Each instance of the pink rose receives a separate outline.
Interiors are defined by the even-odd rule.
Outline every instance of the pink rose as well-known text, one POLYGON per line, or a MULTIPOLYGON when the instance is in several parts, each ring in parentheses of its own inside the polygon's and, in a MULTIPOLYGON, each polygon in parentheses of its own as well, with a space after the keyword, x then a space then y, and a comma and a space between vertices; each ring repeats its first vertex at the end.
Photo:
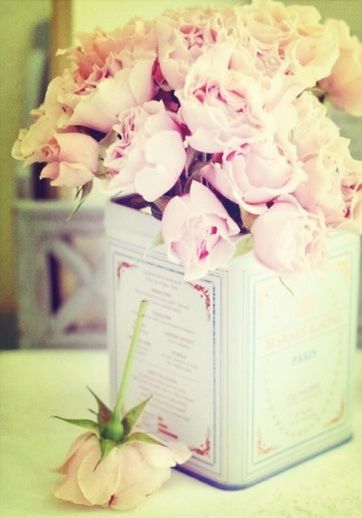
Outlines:
POLYGON ((120 51, 122 43, 114 39, 111 34, 102 31, 98 29, 93 33, 78 33, 77 35, 80 45, 66 49, 58 50, 57 55, 65 55, 74 63, 73 72, 75 80, 79 89, 92 81, 97 73, 101 72, 105 68, 105 64, 109 55, 120 51))
POLYGON ((157 45, 152 22, 139 19, 130 22, 122 28, 118 28, 109 33, 98 30, 93 33, 80 33, 76 36, 80 42, 79 46, 57 52, 66 56, 74 63, 72 71, 76 85, 75 92, 80 95, 88 93, 97 86, 99 82, 108 77, 113 77, 120 69, 132 67, 139 60, 154 58, 157 45))
POLYGON ((82 435, 75 441, 70 450, 65 461, 56 471, 64 475, 64 479, 54 488, 54 495, 58 498, 86 506, 99 506, 122 510, 126 510, 136 507, 150 494, 159 489, 170 476, 170 468, 178 463, 184 463, 190 456, 190 451, 180 443, 164 443, 160 445, 135 441, 127 442, 113 448, 102 461, 99 440, 93 433, 87 433, 82 435))
POLYGON ((12 155, 15 159, 24 160, 26 165, 36 162, 42 162, 47 160, 44 151, 57 129, 62 128, 68 125, 70 110, 58 99, 63 95, 65 91, 71 88, 71 81, 66 73, 63 77, 57 77, 49 84, 43 104, 37 109, 31 112, 35 122, 27 129, 20 130, 19 136, 12 149, 12 155))
POLYGON ((59 92, 58 99, 69 112, 68 125, 80 125, 107 133, 115 122, 120 112, 130 106, 140 104, 152 98, 155 92, 155 86, 152 79, 153 66, 156 58, 156 42, 153 23, 139 20, 129 23, 122 29, 118 29, 111 33, 97 31, 93 34, 82 33, 78 36, 81 46, 65 50, 59 53, 67 55, 74 64, 71 73, 68 69, 63 75, 69 78, 67 87, 64 92, 59 92), (123 95, 118 95, 121 90, 123 95))
POLYGON ((287 141, 280 139, 270 139, 254 144, 244 145, 243 153, 231 154, 229 158, 225 158, 221 163, 212 163, 204 167, 201 171, 203 176, 223 195, 250 213, 259 214, 265 211, 268 203, 278 196, 293 192, 306 177, 301 164, 297 157, 295 147, 287 141))
POLYGON ((327 225, 333 228, 342 226, 362 233, 361 209, 362 183, 362 161, 354 160, 350 155, 348 148, 348 140, 341 138, 332 145, 321 149, 319 154, 305 161, 304 168, 308 175, 307 180, 299 185, 295 192, 296 197, 303 207, 311 211, 322 210, 326 220, 327 225))
POLYGON ((335 142, 340 138, 340 134, 339 129, 335 123, 327 117, 327 109, 311 92, 305 92, 293 102, 296 109, 297 117, 292 131, 291 140, 296 145, 299 158, 304 161, 312 156, 316 156, 323 147, 329 146, 335 142))
POLYGON ((319 215, 310 213, 304 210, 292 196, 287 196, 277 201, 272 207, 257 218, 251 227, 251 232, 254 237, 254 251, 257 258, 264 264, 273 270, 281 273, 302 271, 317 264, 322 260, 325 247, 323 218, 319 215))
POLYGON ((180 102, 180 114, 192 134, 186 140, 194 149, 206 153, 228 153, 239 150, 246 144, 262 141, 276 133, 287 134, 295 121, 295 110, 282 87, 281 79, 279 75, 267 77, 257 66, 257 61, 247 47, 238 48, 233 43, 223 43, 209 48, 195 62, 190 69, 183 89, 175 92, 180 102))
POLYGON ((174 196, 167 205, 162 218, 162 233, 170 260, 182 263, 185 269, 185 280, 189 281, 197 279, 205 275, 210 270, 225 267, 234 253, 235 246, 230 237, 239 234, 239 227, 230 217, 221 203, 212 192, 200 183, 193 181, 189 193, 182 196, 174 196))
POLYGON ((54 136, 49 143, 46 149, 43 150, 48 163, 41 172, 40 178, 50 178, 52 186, 79 187, 92 180, 98 168, 98 143, 90 136, 78 133, 62 133, 54 136))
POLYGON ((276 42, 280 45, 286 45, 298 36, 302 28, 305 36, 319 27, 320 15, 315 7, 300 6, 298 5, 287 6, 280 2, 276 2, 271 0, 255 0, 249 5, 243 6, 243 14, 244 22, 248 28, 252 36, 262 42, 266 48, 276 42))
POLYGON ((356 36, 351 36, 347 24, 341 20, 327 20, 328 26, 335 30, 339 43, 340 51, 339 56, 331 72, 325 79, 321 80, 319 84, 321 88, 326 90, 327 94, 333 103, 339 108, 355 116, 362 116, 362 44, 356 36))
POLYGON ((329 74, 338 56, 338 46, 334 30, 320 23, 320 15, 316 8, 309 6, 290 5, 286 6, 282 3, 269 0, 256 0, 250 5, 243 6, 244 22, 252 39, 259 43, 262 59, 269 57, 279 62, 278 68, 282 70, 284 62, 284 71, 286 83, 298 81, 300 85, 299 93, 307 87, 313 87, 318 80, 329 74))
POLYGON ((341 228, 355 232, 362 235, 362 161, 358 161, 351 159, 350 165, 351 163, 350 171, 346 172, 341 181, 341 191, 344 205, 343 207, 343 211, 338 213, 334 211, 326 215, 326 221, 328 225, 333 228, 341 228))
POLYGON ((155 88, 152 77, 152 71, 154 63, 154 59, 144 59, 136 62, 133 66, 119 70, 113 77, 107 77, 102 79, 95 88, 88 93, 79 96, 78 102, 74 109, 74 112, 69 121, 69 125, 80 125, 106 133, 111 130, 121 112, 130 107, 141 105, 152 98, 155 92, 155 88))
POLYGON ((326 116, 326 110, 312 94, 304 93, 295 103, 298 115, 298 122, 293 131, 293 140, 297 148, 299 157, 303 164, 303 168, 307 175, 304 181, 297 186, 294 194, 302 206, 309 211, 321 210, 325 217, 327 225, 331 227, 343 226, 356 229, 361 232, 362 222, 359 222, 362 176, 362 161, 354 160, 351 156, 349 150, 349 140, 340 136, 338 126, 326 116))
POLYGON ((256 75, 246 75, 242 72, 231 69, 231 61, 234 50, 233 46, 229 44, 220 44, 209 49, 193 64, 187 77, 184 89, 175 92, 181 104, 180 113, 191 133, 187 140, 190 145, 196 150, 207 153, 229 152, 237 149, 245 143, 258 138, 258 134, 267 123, 268 116, 263 107, 263 99, 260 88, 258 71, 254 71, 256 75))
POLYGON ((79 42, 79 45, 63 50, 58 50, 58 54, 65 55, 74 63, 77 72, 83 79, 87 79, 96 67, 101 69, 110 54, 120 52, 124 44, 115 38, 112 33, 98 29, 92 33, 80 32, 82 33, 77 33, 76 37, 79 42))
POLYGON ((217 23, 221 13, 211 8, 191 8, 180 11, 168 11, 156 21, 156 28, 158 43, 158 52, 160 68, 163 75, 171 89, 176 90, 184 87, 185 80, 191 66, 196 59, 203 54, 204 50, 212 45, 216 42, 224 41, 226 29, 217 23))
POLYGON ((299 185, 295 192, 296 197, 303 207, 312 212, 318 208, 322 210, 326 217, 330 216, 343 215, 344 207, 344 203, 341 188, 341 176, 337 171, 338 156, 334 156, 337 161, 332 158, 328 149, 322 148, 319 154, 304 161, 304 168, 308 176, 306 180, 299 185))
POLYGON ((109 172, 108 188, 121 190, 131 188, 143 196, 146 201, 153 201, 169 190, 176 182, 185 166, 186 156, 182 137, 176 116, 166 111, 162 102, 150 101, 141 107, 133 108, 122 113, 119 118, 119 122, 113 128, 116 134, 114 143, 110 145, 105 154, 104 165, 109 172))

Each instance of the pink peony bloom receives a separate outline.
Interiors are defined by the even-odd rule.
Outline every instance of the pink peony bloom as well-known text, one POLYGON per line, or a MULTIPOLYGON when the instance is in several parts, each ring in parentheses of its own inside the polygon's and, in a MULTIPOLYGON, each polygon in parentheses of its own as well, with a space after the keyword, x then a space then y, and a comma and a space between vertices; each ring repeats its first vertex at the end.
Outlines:
POLYGON ((66 55, 74 64, 74 75, 79 89, 85 90, 93 85, 94 87, 103 78, 113 74, 122 68, 133 65, 139 59, 143 59, 151 53, 155 53, 157 46, 153 23, 145 20, 137 19, 131 21, 122 28, 118 28, 111 32, 105 32, 98 29, 93 33, 79 33, 76 35, 81 45, 65 50, 58 51, 59 54, 66 55))
POLYGON ((307 180, 299 185, 295 192, 296 197, 304 208, 311 211, 322 210, 328 226, 333 228, 342 226, 362 233, 361 207, 362 185, 362 161, 354 160, 350 155, 348 148, 348 140, 341 138, 328 148, 322 148, 319 154, 306 160, 304 164, 304 168, 308 175, 307 180))
POLYGON ((165 443, 161 445, 136 441, 131 441, 114 447, 102 461, 99 438, 90 432, 80 436, 71 447, 64 462, 56 471, 64 475, 64 479, 54 488, 54 495, 58 498, 86 506, 101 506, 121 510, 125 510, 133 508, 140 504, 148 495, 158 490, 169 477, 171 472, 170 467, 183 463, 189 459, 191 453, 186 446, 180 443, 165 443))
POLYGON ((257 258, 264 264, 273 270, 281 273, 302 271, 319 263, 323 258, 325 243, 324 221, 320 215, 310 213, 304 210, 292 196, 286 196, 278 200, 272 207, 257 218, 251 227, 251 232, 254 238, 254 251, 257 258))
POLYGON ((340 137, 339 127, 327 116, 327 109, 311 92, 305 92, 293 102, 296 109, 297 116, 294 127, 292 129, 291 140, 296 145, 299 158, 303 161, 318 154, 321 148, 325 147, 337 141, 340 137))
POLYGON ((201 171, 204 177, 223 195, 250 213, 259 214, 267 210, 267 206, 275 197, 293 192, 302 181, 306 179, 306 174, 303 170, 302 164, 297 157, 295 147, 287 141, 281 139, 269 140, 243 146, 243 153, 233 154, 219 163, 212 163, 204 167, 201 171))
POLYGON ((173 114, 167 112, 162 102, 150 101, 141 107, 133 108, 122 113, 119 118, 119 123, 113 127, 116 134, 115 140, 106 151, 104 165, 109 173, 108 188, 121 190, 132 188, 148 201, 154 201, 170 189, 176 182, 184 168, 186 159, 186 155, 182 137, 177 119, 173 114))
POLYGON ((267 124, 270 118, 263 106, 263 98, 259 81, 259 73, 255 70, 247 75, 241 71, 231 69, 231 61, 235 46, 228 44, 221 44, 211 48, 195 61, 188 74, 184 89, 177 91, 176 94, 181 104, 180 113, 191 133, 186 141, 196 150, 207 153, 229 152, 236 150, 246 143, 260 138, 259 134, 267 124))
POLYGON ((48 163, 41 172, 40 178, 46 178, 50 179, 53 186, 78 187, 82 186, 86 183, 93 180, 98 167, 98 143, 90 136, 78 133, 63 133, 55 135, 43 152, 46 156, 48 163))
POLYGON ((72 88, 72 81, 66 73, 61 77, 57 77, 51 81, 47 90, 44 102, 39 108, 31 112, 35 121, 27 130, 23 129, 19 131, 19 136, 12 149, 12 155, 15 159, 24 160, 26 165, 36 162, 42 162, 47 160, 44 150, 57 130, 68 126, 68 122, 71 110, 61 102, 62 95, 67 91, 72 88))
POLYGON ((73 62, 72 75, 74 83, 73 95, 68 96, 68 101, 74 108, 82 96, 89 95, 104 79, 114 77, 116 73, 123 69, 131 68, 139 61, 155 60, 157 46, 154 31, 153 23, 138 19, 129 23, 124 27, 108 33, 98 30, 94 33, 81 33, 77 35, 80 42, 80 46, 57 52, 64 54, 73 62))
POLYGON ((271 63, 274 68, 278 62, 278 69, 284 71, 286 83, 299 84, 300 88, 298 93, 302 92, 305 88, 314 86, 316 81, 328 75, 338 57, 338 45, 334 29, 321 24, 319 13, 315 7, 294 5, 286 6, 282 3, 269 0, 255 0, 251 5, 243 6, 244 22, 246 27, 259 48, 258 57, 267 64, 268 69, 271 63))
POLYGON ((340 228, 358 233, 358 234, 362 235, 362 161, 358 161, 351 159, 350 164, 350 170, 345 173, 341 181, 341 191, 344 205, 343 210, 341 213, 332 212, 326 215, 326 221, 329 227, 336 228, 340 228))
POLYGON ((211 47, 200 56, 191 67, 183 89, 175 92, 180 102, 180 113, 191 134, 186 140, 194 149, 206 153, 223 153, 227 155, 232 152, 239 152, 243 146, 270 138, 275 134, 287 134, 295 122, 295 111, 286 92, 280 74, 266 76, 263 69, 257 68, 257 61, 247 47, 240 49, 229 42, 211 47))
POLYGON ((351 156, 349 150, 349 140, 340 136, 338 126, 326 116, 326 110, 312 94, 304 93, 295 103, 298 115, 298 122, 293 131, 293 140, 297 148, 298 154, 307 175, 304 181, 299 184, 294 193, 301 205, 307 210, 313 212, 321 210, 325 217, 327 225, 332 228, 341 226, 362 232, 362 223, 360 214, 362 183, 362 161, 354 160, 351 156))
POLYGON ((158 50, 160 69, 170 88, 174 90, 183 88, 190 68, 195 60, 204 53, 205 50, 217 42, 225 41, 226 37, 227 26, 219 22, 223 12, 208 8, 192 8, 186 9, 180 12, 176 11, 168 11, 156 21, 156 30, 158 42, 158 50))
POLYGON ((104 78, 93 90, 80 96, 69 121, 69 125, 80 125, 106 133, 111 130, 121 112, 133 106, 141 105, 152 98, 155 93, 155 88, 152 77, 152 72, 154 63, 154 59, 144 59, 136 62, 133 66, 119 70, 113 76, 104 78))
MULTIPOLYGON (((152 98, 155 92, 155 86, 152 79, 153 67, 156 55, 155 51, 156 43, 151 22, 144 22, 140 20, 127 25, 121 30, 117 30, 109 34, 98 31, 93 34, 82 34, 78 35, 82 46, 58 52, 67 55, 75 65, 71 70, 66 69, 61 77, 57 77, 49 86, 48 93, 52 89, 51 102, 45 102, 46 107, 60 108, 59 117, 57 127, 62 128, 79 125, 107 133, 116 121, 118 114, 127 107, 136 105, 152 98), (52 84, 56 85, 56 91, 52 84)), ((40 114, 44 116, 44 104, 40 110, 40 114)))
POLYGON ((98 29, 93 33, 78 33, 77 35, 80 45, 63 50, 58 50, 57 54, 66 56, 74 63, 74 77, 78 88, 84 87, 92 81, 104 68, 110 54, 114 55, 122 49, 122 42, 118 41, 109 34, 98 29))
POLYGON ((200 278, 210 270, 214 270, 221 267, 225 267, 233 255, 235 246, 230 237, 239 233, 239 227, 230 217, 221 203, 212 192, 200 183, 193 181, 189 193, 182 196, 176 196, 170 200, 164 212, 162 220, 162 233, 170 260, 182 263, 185 269, 185 280, 190 281, 200 278))
POLYGON ((339 56, 331 72, 325 79, 321 80, 319 84, 322 89, 326 90, 327 94, 331 100, 337 107, 346 111, 355 116, 362 116, 362 44, 356 36, 351 36, 347 24, 341 20, 328 20, 327 25, 335 30, 338 36, 340 51, 339 56))

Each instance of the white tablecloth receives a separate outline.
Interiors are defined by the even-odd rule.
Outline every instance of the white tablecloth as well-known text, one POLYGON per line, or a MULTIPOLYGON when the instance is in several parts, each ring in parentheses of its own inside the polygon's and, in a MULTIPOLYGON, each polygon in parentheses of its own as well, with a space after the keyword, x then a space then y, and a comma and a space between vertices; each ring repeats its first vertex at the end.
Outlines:
MULTIPOLYGON (((95 406, 85 385, 90 385, 98 394, 108 400, 108 359, 106 351, 75 351, 36 350, 4 352, 0 353, 0 518, 74 517, 91 516, 99 518, 115 516, 117 511, 84 508, 56 500, 51 493, 51 488, 58 476, 48 470, 61 461, 71 442, 82 430, 49 417, 55 414, 70 417, 87 417, 87 408, 95 406)), ((171 478, 158 493, 152 495, 137 509, 123 515, 135 518, 254 518, 296 518, 301 517, 332 518, 362 518, 362 350, 356 354, 356 382, 354 428, 355 435, 353 441, 246 490, 233 492, 218 490, 174 470, 171 478)))

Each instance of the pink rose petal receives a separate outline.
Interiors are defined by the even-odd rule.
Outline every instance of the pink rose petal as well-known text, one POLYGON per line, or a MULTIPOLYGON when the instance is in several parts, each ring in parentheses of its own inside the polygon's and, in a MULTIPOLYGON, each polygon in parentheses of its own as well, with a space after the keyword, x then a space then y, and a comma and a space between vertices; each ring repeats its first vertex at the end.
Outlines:
POLYGON ((211 191, 199 182, 193 181, 189 193, 182 196, 175 196, 169 201, 163 214, 162 223, 162 233, 170 260, 183 263, 186 281, 194 280, 206 274, 208 270, 212 270, 219 267, 225 267, 233 254, 235 246, 229 238, 239 233, 239 227, 228 214, 221 203, 211 191))

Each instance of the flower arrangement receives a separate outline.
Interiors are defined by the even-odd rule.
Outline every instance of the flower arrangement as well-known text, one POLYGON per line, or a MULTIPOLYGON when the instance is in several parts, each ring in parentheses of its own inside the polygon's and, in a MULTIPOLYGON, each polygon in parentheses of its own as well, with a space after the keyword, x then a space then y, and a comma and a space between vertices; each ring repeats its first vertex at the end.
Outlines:
POLYGON ((256 0, 250 5, 169 11, 154 21, 136 19, 111 33, 79 34, 80 46, 63 51, 73 65, 50 83, 43 105, 32 112, 35 122, 28 130, 21 130, 12 155, 28 163, 45 162, 40 178, 48 178, 53 186, 77 187, 77 195, 84 199, 96 178, 101 178, 112 195, 137 193, 161 221, 162 236, 170 259, 184 264, 186 281, 199 278, 211 270, 225 266, 238 253, 237 236, 251 234, 256 258, 277 272, 299 271, 320 262, 325 249, 325 237, 329 229, 343 228, 362 233, 362 162, 351 158, 347 140, 328 116, 322 101, 328 97, 337 107, 357 116, 362 116, 362 45, 342 20, 329 20, 323 24, 315 7, 289 6, 270 0, 256 0))

